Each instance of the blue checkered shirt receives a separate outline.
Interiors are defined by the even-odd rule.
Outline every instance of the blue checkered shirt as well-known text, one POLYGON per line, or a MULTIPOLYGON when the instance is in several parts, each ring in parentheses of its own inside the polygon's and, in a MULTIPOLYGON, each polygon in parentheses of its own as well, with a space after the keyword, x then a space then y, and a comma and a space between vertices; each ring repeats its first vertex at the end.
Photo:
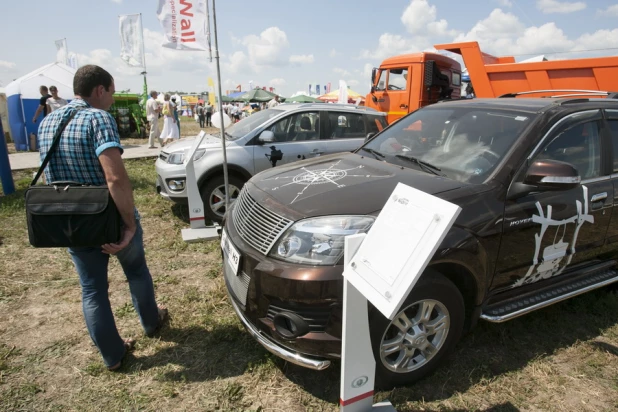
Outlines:
POLYGON ((45 170, 45 178, 48 183, 56 181, 72 181, 92 185, 106 185, 105 176, 98 157, 103 151, 112 147, 117 147, 123 152, 115 119, 108 112, 93 108, 82 99, 74 99, 67 105, 55 111, 45 117, 39 128, 38 140, 40 149, 40 158, 42 163, 52 143, 54 135, 60 125, 68 119, 77 107, 82 108, 73 118, 62 133, 59 144, 52 156, 45 170))

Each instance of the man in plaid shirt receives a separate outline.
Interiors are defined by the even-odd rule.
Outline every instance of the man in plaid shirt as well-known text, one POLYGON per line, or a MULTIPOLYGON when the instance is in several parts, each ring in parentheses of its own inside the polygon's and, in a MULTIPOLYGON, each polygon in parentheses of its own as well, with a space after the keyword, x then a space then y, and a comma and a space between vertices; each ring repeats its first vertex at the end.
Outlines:
POLYGON ((122 149, 115 120, 107 111, 114 102, 115 85, 112 76, 102 68, 94 65, 86 65, 77 70, 73 83, 75 98, 67 105, 46 116, 39 128, 39 139, 41 162, 50 148, 55 132, 77 110, 76 114, 62 133, 59 144, 45 170, 46 182, 72 181, 90 185, 107 185, 124 223, 121 238, 118 243, 86 248, 68 248, 79 276, 82 292, 83 311, 89 333, 99 350, 108 369, 115 370, 120 368, 123 357, 134 345, 134 340, 121 338, 116 327, 108 295, 108 264, 110 255, 116 255, 128 280, 134 306, 147 336, 155 333, 167 317, 167 309, 157 306, 152 279, 146 262, 139 214, 135 208, 131 184, 121 157, 122 149))

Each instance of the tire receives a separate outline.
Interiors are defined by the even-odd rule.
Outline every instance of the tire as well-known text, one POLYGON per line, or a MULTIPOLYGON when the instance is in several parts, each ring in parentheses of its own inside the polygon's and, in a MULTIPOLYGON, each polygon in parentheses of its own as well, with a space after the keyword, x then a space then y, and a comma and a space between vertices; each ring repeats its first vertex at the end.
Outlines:
MULTIPOLYGON (((204 205, 204 214, 205 218, 217 223, 221 222, 226 211, 224 204, 225 200, 224 175, 218 175, 207 181, 209 182, 201 187, 200 192, 204 205)), ((241 189, 244 184, 243 180, 231 175, 228 178, 229 187, 231 194, 230 205, 237 199, 241 189)))
POLYGON ((462 295, 454 284, 440 273, 428 270, 418 282, 391 322, 373 307, 369 315, 371 340, 376 364, 376 388, 389 389, 395 386, 410 384, 426 376, 436 370, 441 363, 454 348, 462 334, 465 317, 465 307, 462 295), (421 318, 419 309, 421 306, 431 310, 428 321, 421 318), (433 333, 426 327, 435 323, 440 318, 443 327, 433 333), (428 351, 428 347, 436 349, 437 345, 437 351, 428 351), (408 333, 401 332, 404 328, 408 333))

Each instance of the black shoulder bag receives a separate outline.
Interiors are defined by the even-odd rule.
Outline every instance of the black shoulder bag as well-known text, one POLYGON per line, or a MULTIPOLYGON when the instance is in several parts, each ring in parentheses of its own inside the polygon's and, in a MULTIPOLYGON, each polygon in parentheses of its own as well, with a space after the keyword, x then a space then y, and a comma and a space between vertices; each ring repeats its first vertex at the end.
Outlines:
POLYGON ((52 182, 45 186, 36 184, 57 147, 62 133, 79 109, 69 117, 69 118, 55 133, 52 144, 41 166, 25 194, 25 202, 27 218, 29 242, 33 247, 94 247, 109 243, 115 243, 120 240, 122 221, 120 214, 111 196, 107 186, 91 186, 73 182, 52 182))

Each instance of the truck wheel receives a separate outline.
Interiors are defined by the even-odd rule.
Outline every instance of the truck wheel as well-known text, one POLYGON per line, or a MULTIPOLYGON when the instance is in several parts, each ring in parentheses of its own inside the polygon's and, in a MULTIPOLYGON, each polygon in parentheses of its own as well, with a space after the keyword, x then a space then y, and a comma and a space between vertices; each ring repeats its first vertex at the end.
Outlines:
POLYGON ((392 321, 386 318, 375 308, 370 312, 370 332, 376 365, 376 387, 384 389, 415 382, 434 371, 454 348, 461 336, 464 324, 465 310, 463 298, 455 285, 440 273, 428 270, 414 287, 409 295, 392 321))
MULTIPOLYGON (((217 175, 201 188, 200 194, 204 204, 204 217, 220 224, 226 211, 225 206, 225 199, 226 195, 223 175, 217 175)), ((231 205, 237 199, 241 189, 244 184, 244 181, 234 176, 228 176, 229 189, 230 193, 229 204, 231 205)))

